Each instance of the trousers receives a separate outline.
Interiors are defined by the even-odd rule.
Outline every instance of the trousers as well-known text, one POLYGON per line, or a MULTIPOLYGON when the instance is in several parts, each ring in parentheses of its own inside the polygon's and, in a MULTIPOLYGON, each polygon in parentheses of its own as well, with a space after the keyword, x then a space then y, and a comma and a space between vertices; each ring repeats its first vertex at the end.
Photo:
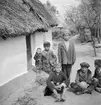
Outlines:
POLYGON ((62 70, 66 76, 68 80, 68 86, 70 83, 70 77, 72 66, 72 64, 62 64, 62 70))

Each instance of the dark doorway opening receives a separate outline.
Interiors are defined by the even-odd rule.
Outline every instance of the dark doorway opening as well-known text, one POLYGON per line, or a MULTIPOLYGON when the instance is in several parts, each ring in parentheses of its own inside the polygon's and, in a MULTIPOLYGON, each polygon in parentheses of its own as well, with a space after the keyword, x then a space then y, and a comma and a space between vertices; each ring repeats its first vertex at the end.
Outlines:
POLYGON ((27 56, 27 68, 29 71, 32 67, 32 57, 31 44, 31 34, 30 34, 26 36, 26 44, 27 56))

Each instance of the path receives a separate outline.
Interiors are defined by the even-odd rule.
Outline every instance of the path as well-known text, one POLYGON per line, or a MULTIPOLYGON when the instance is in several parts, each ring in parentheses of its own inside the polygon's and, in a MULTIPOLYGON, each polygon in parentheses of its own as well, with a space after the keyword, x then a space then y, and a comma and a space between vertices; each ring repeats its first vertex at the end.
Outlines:
MULTIPOLYGON (((72 93, 67 91, 66 93, 65 100, 66 98, 66 102, 64 103, 54 103, 54 99, 47 97, 48 98, 44 97, 42 99, 43 101, 42 102, 46 103, 43 105, 53 105, 51 104, 56 105, 60 104, 65 105, 101 105, 101 94, 98 93, 94 91, 92 95, 85 94, 83 95, 77 96, 72 93)), ((71 81, 74 81, 76 74, 76 69, 77 71, 79 67, 80 69, 80 63, 86 61, 84 62, 88 62, 91 66, 90 68, 93 73, 94 71, 94 61, 95 59, 100 57, 101 59, 101 50, 97 52, 98 54, 98 56, 96 57, 92 56, 94 55, 93 50, 93 49, 90 43, 86 44, 82 44, 78 43, 77 42, 76 40, 75 45, 77 57, 76 62, 73 67, 72 70, 71 77, 71 81)), ((73 39, 73 40, 77 39, 75 38, 79 36, 75 36, 73 39)))
MULTIPOLYGON (((101 94, 98 93, 94 91, 93 94, 89 95, 90 94, 86 94, 78 96, 77 96, 71 92, 69 92, 67 91, 65 96, 63 97, 67 100, 63 103, 57 103, 53 101, 55 100, 51 97, 44 97, 43 95, 44 87, 46 86, 37 86, 36 88, 32 85, 34 84, 29 84, 29 86, 23 89, 25 91, 17 91, 13 94, 6 100, 1 104, 0 105, 13 105, 10 103, 15 102, 13 101, 17 99, 17 96, 21 96, 20 97, 25 95, 26 92, 27 96, 29 94, 30 96, 35 98, 36 100, 37 98, 37 102, 38 104, 37 105, 101 105, 101 94)), ((80 65, 80 63, 85 61, 89 63, 91 66, 90 68, 93 73, 94 69, 94 59, 101 57, 100 50, 98 54, 99 56, 97 57, 93 57, 93 50, 90 44, 83 44, 83 45, 79 43, 76 42, 78 41, 76 41, 75 45, 77 57, 76 63, 74 65, 72 69, 71 77, 71 81, 74 81, 76 73, 76 70, 79 69, 80 65)), ((75 36, 74 39, 75 40, 77 36, 75 36)), ((37 104, 29 104, 31 105, 35 105, 37 104)), ((21 104, 16 104, 19 105, 21 104)), ((23 103, 22 105, 24 105, 23 103)))

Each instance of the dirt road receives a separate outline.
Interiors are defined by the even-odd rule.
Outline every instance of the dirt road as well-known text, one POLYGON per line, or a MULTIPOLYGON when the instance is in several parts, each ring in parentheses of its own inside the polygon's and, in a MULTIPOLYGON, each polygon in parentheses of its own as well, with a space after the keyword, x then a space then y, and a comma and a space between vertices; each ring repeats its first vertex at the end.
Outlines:
MULTIPOLYGON (((33 86, 33 82, 29 84, 28 85, 28 86, 21 89, 17 91, 8 97, 8 99, 7 99, 1 104, 0 105, 101 105, 101 94, 98 93, 94 91, 91 95, 87 94, 82 95, 78 96, 77 96, 71 92, 66 91, 66 93, 64 97, 67 100, 63 103, 58 103, 54 102, 54 98, 50 97, 45 97, 44 98, 43 93, 45 86, 43 85, 36 85, 34 84, 33 86), (30 99, 36 99, 34 100, 32 102, 32 103, 27 104, 23 103, 27 101, 24 100, 26 100, 29 98, 27 97, 27 99, 24 98, 22 104, 20 103, 18 103, 18 98, 21 97, 26 97, 24 96, 26 96, 28 96, 32 98, 30 99), (36 102, 35 104, 35 100, 36 100, 36 102)), ((71 77, 71 81, 74 81, 75 79, 76 72, 79 68, 80 67, 80 63, 86 61, 84 62, 88 62, 91 66, 90 68, 93 73, 94 70, 94 60, 97 58, 101 58, 101 52, 100 48, 97 52, 98 52, 98 56, 96 57, 92 56, 94 55, 93 53, 93 49, 89 43, 87 44, 82 44, 78 43, 75 41, 74 40, 75 44, 76 51, 77 57, 76 62, 73 67, 72 70, 71 77)), ((77 36, 76 36, 72 39, 75 40, 77 36)), ((20 98, 19 100, 21 101, 20 98)), ((44 78, 44 75, 43 76, 44 78)))

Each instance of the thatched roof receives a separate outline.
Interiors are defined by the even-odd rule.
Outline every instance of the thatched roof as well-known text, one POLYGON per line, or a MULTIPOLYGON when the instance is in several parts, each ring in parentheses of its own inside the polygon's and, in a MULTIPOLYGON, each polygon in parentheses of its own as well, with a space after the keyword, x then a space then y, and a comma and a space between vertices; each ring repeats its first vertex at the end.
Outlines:
POLYGON ((38 0, 25 0, 23 1, 28 1, 32 6, 35 11, 36 9, 36 11, 38 14, 40 16, 46 20, 49 24, 49 25, 53 26, 57 25, 56 21, 55 21, 53 16, 52 18, 52 15, 48 12, 50 11, 46 10, 45 6, 38 0))
POLYGON ((47 26, 52 25, 54 23, 55 23, 51 16, 40 2, 36 0, 0 0, 0 34, 1 38, 3 36, 7 37, 14 36, 23 35, 28 33, 32 33, 38 30, 43 30, 43 31, 47 30, 47 26))

